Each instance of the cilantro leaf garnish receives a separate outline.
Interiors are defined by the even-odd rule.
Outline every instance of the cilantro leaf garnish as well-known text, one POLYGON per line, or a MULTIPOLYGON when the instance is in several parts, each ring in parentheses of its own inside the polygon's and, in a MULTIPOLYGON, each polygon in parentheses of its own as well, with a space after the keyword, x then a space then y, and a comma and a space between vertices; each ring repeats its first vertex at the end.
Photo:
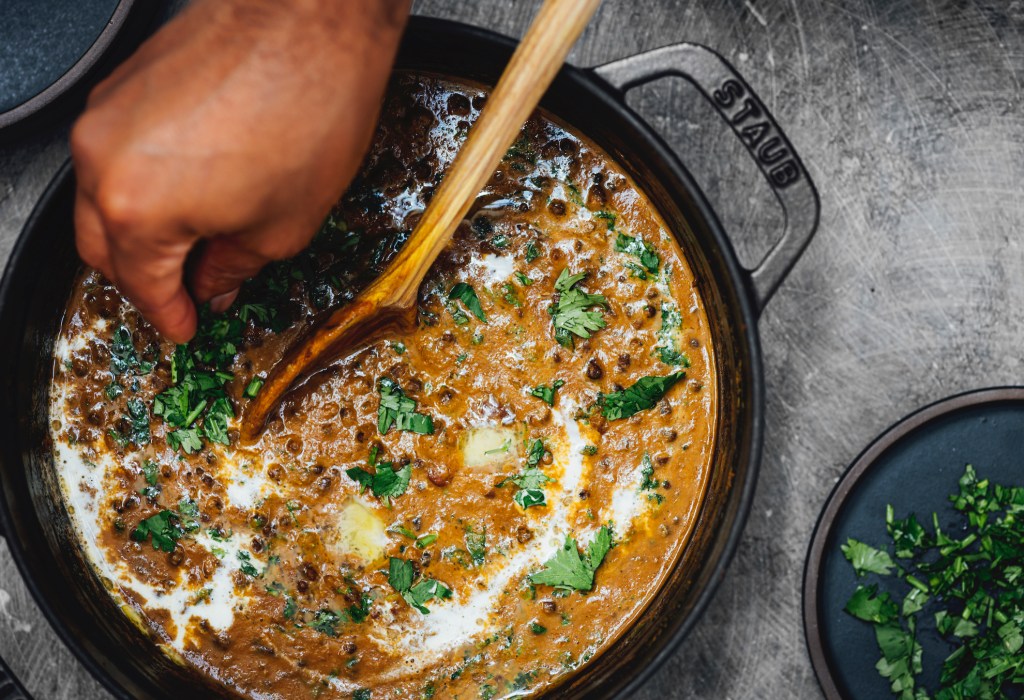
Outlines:
POLYGON ((178 505, 178 511, 181 517, 182 528, 184 532, 192 532, 197 531, 200 527, 197 519, 200 514, 198 504, 194 501, 188 498, 183 498, 178 505))
POLYGON ((486 529, 482 527, 479 531, 475 530, 472 526, 467 526, 464 538, 467 550, 476 566, 481 566, 486 560, 486 529))
POLYGON ((598 531, 588 547, 586 557, 581 556, 575 540, 571 535, 567 537, 563 547, 549 560, 544 565, 544 569, 529 576, 530 581, 535 584, 547 585, 566 590, 590 591, 593 587, 595 573, 612 546, 612 534, 609 526, 602 526, 598 531))
POLYGON ((574 344, 573 337, 589 338, 591 333, 606 327, 606 323, 600 311, 587 310, 596 306, 608 308, 607 300, 603 295, 586 293, 574 287, 586 277, 586 273, 570 275, 567 267, 559 275, 554 286, 559 295, 558 301, 549 306, 548 311, 552 318, 556 341, 563 346, 572 348, 574 344))
POLYGON ((518 488, 512 499, 524 509, 534 506, 546 506, 546 499, 543 486, 552 480, 537 466, 545 451, 543 442, 538 439, 533 441, 526 462, 526 467, 522 473, 504 479, 496 485, 500 488, 510 483, 518 488))
POLYGON ((154 486, 157 484, 159 475, 159 467, 156 462, 149 460, 144 460, 142 467, 143 474, 147 484, 154 486))
POLYGON ((133 398, 127 402, 128 412, 126 418, 128 425, 128 439, 138 446, 150 444, 150 411, 147 410, 141 399, 133 398))
POLYGON ((657 273, 660 263, 660 257, 654 249, 641 238, 637 237, 635 238, 619 233, 617 236, 615 244, 615 251, 637 256, 646 270, 651 273, 657 273))
POLYGON ((111 361, 110 366, 111 372, 115 377, 132 372, 143 375, 148 374, 153 368, 153 363, 144 361, 139 356, 135 349, 130 330, 124 325, 120 325, 114 332, 110 346, 111 361))
POLYGON ((566 383, 560 379, 555 379, 551 386, 543 384, 534 387, 530 392, 531 395, 542 400, 549 405, 553 407, 556 391, 566 383))
POLYGON ((195 428, 172 431, 167 434, 167 441, 171 448, 176 450, 180 449, 187 454, 192 454, 202 449, 202 441, 199 435, 199 430, 195 428))
POLYGON ((360 485, 360 493, 368 488, 389 507, 391 498, 403 495, 407 490, 411 477, 412 464, 406 464, 395 472, 392 462, 376 462, 375 455, 371 460, 371 466, 375 468, 375 473, 371 473, 361 467, 356 467, 346 470, 346 474, 360 485))
POLYGON ((244 390, 244 395, 248 398, 255 398, 258 394, 265 382, 265 379, 259 376, 253 376, 249 383, 244 390))
POLYGON ((328 609, 323 609, 316 612, 313 619, 309 624, 310 628, 323 634, 330 637, 338 637, 337 626, 341 621, 341 616, 337 613, 328 609))
POLYGON ((603 395, 600 401, 604 417, 610 420, 616 420, 630 417, 640 411, 653 408, 671 387, 686 377, 685 371, 680 371, 663 377, 651 376, 641 378, 632 386, 620 391, 603 395))
POLYGON ((236 556, 240 563, 239 569, 242 573, 255 578, 256 577, 260 576, 259 571, 252 562, 251 556, 248 552, 242 551, 238 551, 236 556))
POLYGON ((454 285, 448 295, 449 300, 460 300, 472 314, 483 323, 488 323, 487 318, 483 310, 476 292, 468 283, 459 282, 454 285))
POLYGON ((613 211, 601 210, 599 211, 593 212, 593 216, 606 222, 607 228, 609 230, 615 230, 615 225, 617 218, 617 216, 613 211))
POLYGON ((389 562, 389 584, 398 592, 409 605, 415 608, 422 614, 429 614, 430 610, 423 605, 431 599, 440 600, 450 598, 452 594, 451 590, 441 582, 431 579, 422 578, 414 584, 416 574, 411 562, 400 558, 392 557, 389 562))
POLYGON ((150 537, 154 549, 170 553, 174 550, 176 542, 184 533, 178 524, 179 516, 170 510, 163 510, 158 513, 141 521, 131 533, 131 538, 136 541, 145 542, 150 537))
POLYGON ((400 430, 404 430, 422 434, 433 434, 433 421, 429 415, 415 412, 416 406, 416 401, 407 397, 398 385, 392 380, 385 377, 378 382, 378 390, 381 397, 378 415, 378 429, 381 434, 385 434, 394 425, 400 430))

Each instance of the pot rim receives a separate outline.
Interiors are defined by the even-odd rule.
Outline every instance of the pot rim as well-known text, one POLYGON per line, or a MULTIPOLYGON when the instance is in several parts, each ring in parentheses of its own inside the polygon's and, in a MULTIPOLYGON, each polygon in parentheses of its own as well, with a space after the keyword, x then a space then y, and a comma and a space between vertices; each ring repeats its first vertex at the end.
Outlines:
MULTIPOLYGON (((764 418, 764 381, 761 350, 757 327, 758 312, 749 283, 749 273, 740 266, 730 241, 704 194, 671 148, 623 99, 623 94, 594 73, 593 69, 576 67, 566 62, 561 69, 554 85, 571 85, 595 101, 597 109, 614 110, 661 160, 661 164, 684 186, 714 243, 721 253, 721 260, 728 272, 728 280, 715 279, 713 283, 717 288, 727 284, 733 288, 737 315, 743 327, 734 331, 745 346, 748 378, 746 399, 750 423, 750 448, 746 466, 747 473, 738 498, 734 519, 728 524, 729 532, 710 567, 710 573, 702 589, 696 593, 692 609, 661 638, 651 642, 654 653, 614 695, 621 698, 628 697, 649 679, 677 649, 682 640, 694 627, 717 591, 740 542, 754 497, 763 448, 764 418)), ((0 499, 0 526, 7 538, 9 549, 27 587, 52 628, 77 659, 114 696, 128 700, 133 697, 116 677, 125 678, 120 672, 107 668, 64 622, 37 583, 28 551, 17 532, 14 513, 6 497, 0 499)), ((0 321, 8 321, 18 300, 14 298, 12 288, 17 269, 23 266, 30 238, 74 176, 70 161, 66 161, 59 169, 37 202, 11 250, 0 285, 0 321)), ((459 22, 431 17, 414 16, 410 18, 404 45, 419 36, 430 36, 431 40, 472 41, 488 45, 489 50, 511 54, 517 44, 515 40, 495 32, 459 22)), ((2 464, 5 482, 8 465, 2 464)), ((13 380, 8 378, 9 386, 13 394, 13 380)), ((557 117, 559 112, 548 109, 557 117)))

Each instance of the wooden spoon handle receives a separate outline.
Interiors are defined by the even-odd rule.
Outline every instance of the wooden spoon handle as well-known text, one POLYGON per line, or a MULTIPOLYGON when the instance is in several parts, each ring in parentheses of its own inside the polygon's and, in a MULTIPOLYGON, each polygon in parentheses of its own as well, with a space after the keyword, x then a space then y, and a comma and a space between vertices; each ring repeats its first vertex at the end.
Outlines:
POLYGON ((600 4, 600 0, 546 0, 505 69, 479 116, 410 238, 383 274, 366 290, 371 293, 386 289, 388 293, 379 297, 384 304, 410 309, 416 302, 418 289, 428 270, 446 245, 483 187, 560 69, 568 53, 600 4))

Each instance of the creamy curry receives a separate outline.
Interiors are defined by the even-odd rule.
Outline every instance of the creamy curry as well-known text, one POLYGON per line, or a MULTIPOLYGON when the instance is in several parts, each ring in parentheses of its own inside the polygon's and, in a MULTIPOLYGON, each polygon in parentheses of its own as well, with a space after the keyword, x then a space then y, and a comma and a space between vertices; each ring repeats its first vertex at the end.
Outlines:
POLYGON ((304 254, 264 269, 223 317, 203 312, 198 335, 187 347, 164 342, 102 276, 85 270, 75 287, 56 347, 50 416, 57 469, 83 552, 120 606, 172 656, 240 695, 256 698, 496 698, 542 693, 601 655, 647 604, 688 540, 705 492, 715 440, 716 382, 708 322, 694 277, 674 238, 643 193, 605 153, 568 128, 538 113, 528 123, 420 289, 418 327, 339 360, 282 408, 257 444, 240 444, 236 421, 283 349, 326 311, 345 303, 386 265, 415 224, 487 96, 481 87, 401 73, 390 87, 376 140, 360 175, 304 254))

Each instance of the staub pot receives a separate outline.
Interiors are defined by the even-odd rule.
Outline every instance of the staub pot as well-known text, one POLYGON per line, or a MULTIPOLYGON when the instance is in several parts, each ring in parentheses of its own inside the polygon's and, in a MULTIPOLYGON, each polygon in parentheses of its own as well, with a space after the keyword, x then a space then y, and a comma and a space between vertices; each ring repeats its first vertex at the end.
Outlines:
MULTIPOLYGON (((694 624, 719 585, 738 542, 752 500, 761 453, 764 416, 764 383, 756 323, 761 310, 803 251, 818 224, 819 205, 815 189, 792 146, 754 92, 726 61, 706 47, 679 43, 589 69, 565 66, 541 106, 607 150, 646 192, 679 241, 698 278, 711 323, 719 376, 718 432, 709 487, 693 537, 651 603, 615 644, 549 694, 560 698, 628 697, 671 653, 694 624), (656 134, 624 103, 627 90, 665 76, 679 76, 691 81, 728 123, 765 176, 787 216, 776 245, 755 269, 741 268, 725 231, 685 167, 656 134)), ((0 445, 0 525, 26 582, 52 626, 80 660, 117 698, 182 698, 229 692, 171 660, 120 611, 81 555, 60 497, 48 436, 48 387, 54 342, 80 261, 73 245, 73 172, 65 165, 39 203, 12 251, 0 289, 0 317, 7 339, 0 347, 3 389, 0 393, 0 421, 6 435, 0 445)), ((411 20, 397 66, 493 85, 514 49, 513 40, 468 26, 431 19, 411 20)), ((11 697, 23 697, 14 685, 1 686, 10 689, 11 697)))

